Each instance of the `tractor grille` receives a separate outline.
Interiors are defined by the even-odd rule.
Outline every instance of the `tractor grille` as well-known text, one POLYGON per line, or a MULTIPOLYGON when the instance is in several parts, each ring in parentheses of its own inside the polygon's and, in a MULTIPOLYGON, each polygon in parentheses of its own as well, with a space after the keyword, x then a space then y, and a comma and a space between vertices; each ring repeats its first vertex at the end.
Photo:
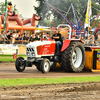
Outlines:
POLYGON ((33 48, 26 48, 26 53, 28 57, 34 57, 35 56, 35 52, 33 48))
POLYGON ((32 48, 27 48, 27 51, 30 52, 34 52, 34 49, 32 48))

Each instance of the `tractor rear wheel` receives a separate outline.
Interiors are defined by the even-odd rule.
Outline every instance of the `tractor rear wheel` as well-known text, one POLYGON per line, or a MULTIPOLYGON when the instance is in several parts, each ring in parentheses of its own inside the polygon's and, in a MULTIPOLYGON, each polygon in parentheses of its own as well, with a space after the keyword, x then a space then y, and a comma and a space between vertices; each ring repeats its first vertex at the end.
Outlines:
POLYGON ((76 72, 80 72, 84 69, 85 61, 85 49, 82 43, 80 42, 71 42, 68 48, 62 52, 61 60, 62 66, 65 70, 65 71, 76 72))
POLYGON ((48 73, 50 70, 50 61, 49 60, 45 58, 45 59, 41 61, 40 68, 41 72, 44 73, 48 73))
POLYGON ((23 72, 25 70, 25 66, 24 59, 23 57, 19 57, 16 59, 15 66, 17 71, 19 72, 23 72))

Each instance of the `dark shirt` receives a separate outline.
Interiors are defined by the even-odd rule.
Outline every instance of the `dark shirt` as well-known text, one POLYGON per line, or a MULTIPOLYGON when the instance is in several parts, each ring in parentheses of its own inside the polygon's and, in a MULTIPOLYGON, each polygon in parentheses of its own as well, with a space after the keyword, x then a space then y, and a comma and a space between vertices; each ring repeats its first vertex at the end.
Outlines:
POLYGON ((20 39, 19 37, 19 40, 23 40, 22 36, 20 39))
POLYGON ((30 40, 32 42, 36 40, 36 39, 31 37, 30 40))
POLYGON ((62 43, 63 42, 62 37, 60 33, 58 33, 57 36, 55 35, 57 34, 52 35, 55 37, 60 37, 58 38, 60 39, 56 39, 52 38, 56 41, 60 41, 62 43))
POLYGON ((17 37, 16 40, 20 40, 20 37, 17 37))
POLYGON ((36 35, 35 40, 40 40, 40 37, 39 39, 36 35))
POLYGON ((31 38, 31 40, 29 41, 34 42, 35 40, 35 38, 31 38))
POLYGON ((29 40, 29 37, 26 37, 25 40, 29 40))
POLYGON ((8 40, 12 39, 11 38, 11 35, 7 35, 8 40))
POLYGON ((23 40, 25 40, 26 36, 25 37, 24 35, 23 40))

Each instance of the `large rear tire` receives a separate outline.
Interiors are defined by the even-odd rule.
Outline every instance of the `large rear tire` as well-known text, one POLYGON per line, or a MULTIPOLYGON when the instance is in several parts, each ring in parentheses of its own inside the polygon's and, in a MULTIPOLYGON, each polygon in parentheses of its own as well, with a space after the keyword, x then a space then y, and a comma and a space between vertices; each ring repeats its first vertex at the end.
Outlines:
POLYGON ((76 72, 80 72, 84 69, 85 61, 85 49, 82 43, 80 42, 71 42, 68 48, 62 52, 61 59, 62 67, 66 70, 64 71, 76 72))
POLYGON ((19 72, 23 72, 25 69, 25 64, 23 60, 25 59, 23 57, 19 57, 16 59, 15 66, 17 71, 19 72))
POLYGON ((49 60, 45 58, 45 59, 41 61, 40 68, 42 73, 48 73, 50 70, 50 61, 49 60))

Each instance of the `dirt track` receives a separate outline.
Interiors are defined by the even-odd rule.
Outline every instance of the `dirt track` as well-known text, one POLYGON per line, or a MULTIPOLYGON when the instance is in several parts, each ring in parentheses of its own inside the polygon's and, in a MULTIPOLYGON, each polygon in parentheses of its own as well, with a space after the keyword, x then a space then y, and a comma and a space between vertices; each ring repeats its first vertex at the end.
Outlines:
POLYGON ((55 72, 55 71, 47 73, 48 74, 44 74, 37 70, 35 66, 34 66, 30 68, 26 68, 24 72, 20 72, 22 73, 16 71, 14 63, 0 63, 0 77, 1 79, 10 78, 29 78, 36 77, 34 78, 41 77, 49 77, 53 78, 60 77, 67 77, 82 76, 100 76, 100 72, 89 72, 75 73, 69 73, 62 71, 64 70, 60 71, 59 70, 55 72))
POLYGON ((0 100, 100 100, 100 83, 85 83, 83 84, 65 84, 59 85, 61 84, 57 85, 49 85, 33 86, 28 86, 16 87, 4 88, 6 87, 0 88, 0 100))
MULTIPOLYGON (((100 100, 100 83, 84 83, 82 84, 59 84, 51 85, 31 86, 12 87, 6 88, 8 87, 0 87, 0 100, 100 100)), ((26 70, 22 73, 17 72, 14 66, 14 63, 0 63, 0 79, 11 78, 21 78, 38 77, 65 77, 82 76, 100 76, 100 72, 92 72, 74 73, 67 73, 63 71, 50 72, 46 74, 44 74, 37 70, 34 65, 32 68, 26 68, 26 70)))

